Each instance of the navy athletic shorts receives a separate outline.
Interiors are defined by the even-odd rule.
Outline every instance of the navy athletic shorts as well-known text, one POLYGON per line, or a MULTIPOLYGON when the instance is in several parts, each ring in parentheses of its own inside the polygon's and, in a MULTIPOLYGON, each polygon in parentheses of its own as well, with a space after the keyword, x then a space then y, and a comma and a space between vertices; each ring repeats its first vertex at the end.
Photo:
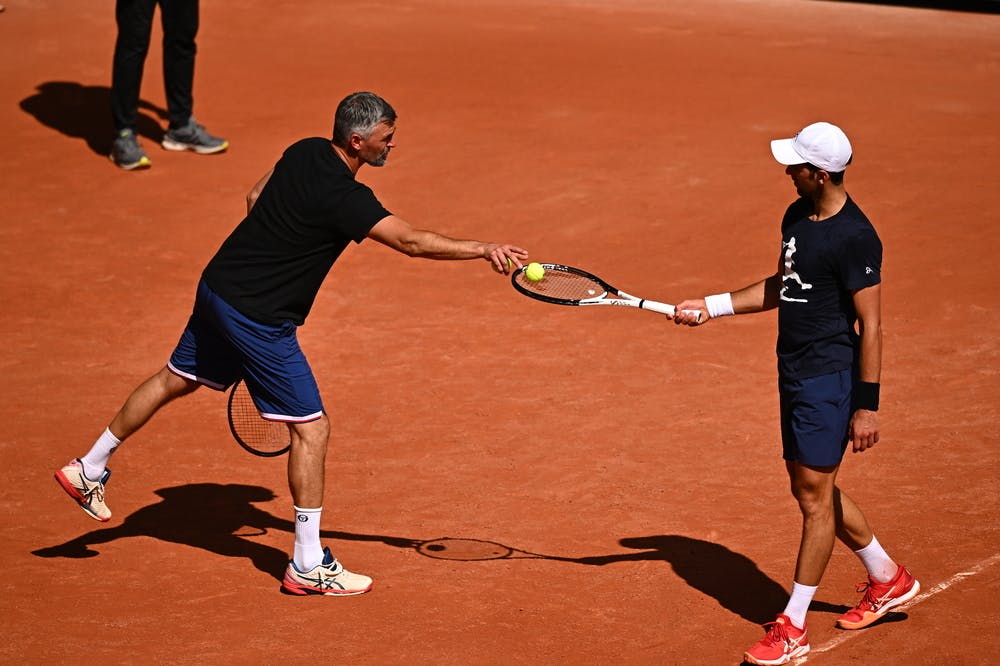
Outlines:
POLYGON ((779 388, 783 458, 787 461, 794 461, 811 466, 834 466, 840 464, 848 443, 852 390, 852 371, 847 369, 838 372, 799 380, 779 379, 779 388))
POLYGON ((260 415, 269 420, 292 422, 307 422, 320 418, 324 411, 317 384, 310 367, 297 341, 297 326, 290 321, 277 326, 260 323, 247 317, 224 301, 202 280, 198 286, 193 312, 168 363, 169 369, 178 375, 222 391, 243 377, 260 415))

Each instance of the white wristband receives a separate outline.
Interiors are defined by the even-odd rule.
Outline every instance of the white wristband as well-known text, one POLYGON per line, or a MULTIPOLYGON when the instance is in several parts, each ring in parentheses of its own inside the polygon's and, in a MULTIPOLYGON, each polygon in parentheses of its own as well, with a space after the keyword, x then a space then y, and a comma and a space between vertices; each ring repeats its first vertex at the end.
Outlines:
POLYGON ((706 296, 705 299, 706 308, 711 318, 736 314, 734 313, 731 293, 726 293, 706 296))

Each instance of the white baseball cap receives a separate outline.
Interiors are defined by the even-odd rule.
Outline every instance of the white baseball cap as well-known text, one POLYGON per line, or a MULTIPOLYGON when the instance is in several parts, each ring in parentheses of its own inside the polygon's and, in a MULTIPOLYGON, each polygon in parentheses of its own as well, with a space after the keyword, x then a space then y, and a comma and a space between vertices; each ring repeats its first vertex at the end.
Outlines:
POLYGON ((851 161, 852 147, 845 133, 838 127, 826 122, 817 122, 806 127, 792 138, 771 141, 771 148, 773 155, 778 162, 784 165, 790 165, 808 163, 832 173, 842 172, 851 161))

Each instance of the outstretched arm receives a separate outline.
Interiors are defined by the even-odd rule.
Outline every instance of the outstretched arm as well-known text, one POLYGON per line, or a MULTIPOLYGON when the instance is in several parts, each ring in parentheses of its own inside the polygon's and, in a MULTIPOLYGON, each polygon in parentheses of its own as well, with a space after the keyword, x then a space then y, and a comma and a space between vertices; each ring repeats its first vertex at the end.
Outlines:
POLYGON ((676 304, 676 314, 671 318, 678 324, 693 326, 699 325, 713 318, 729 314, 740 314, 760 312, 777 307, 782 275, 775 274, 733 292, 695 299, 685 300, 676 304), (684 313, 689 311, 701 313, 700 317, 684 313))
POLYGON ((370 231, 367 236, 407 256, 439 260, 459 260, 482 259, 488 260, 496 271, 506 274, 510 272, 512 266, 521 267, 528 254, 525 249, 512 245, 450 238, 432 231, 416 229, 400 218, 390 215, 380 221, 370 231))

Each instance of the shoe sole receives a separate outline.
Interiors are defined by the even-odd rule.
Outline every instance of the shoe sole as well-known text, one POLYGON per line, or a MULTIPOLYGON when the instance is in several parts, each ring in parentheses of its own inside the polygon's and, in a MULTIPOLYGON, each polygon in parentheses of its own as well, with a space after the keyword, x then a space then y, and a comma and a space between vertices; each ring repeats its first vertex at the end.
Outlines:
POLYGON ((165 149, 171 151, 183 151, 190 150, 198 154, 213 154, 222 152, 228 149, 230 143, 226 140, 222 145, 215 147, 208 147, 174 141, 170 139, 164 138, 160 145, 165 149))
POLYGON ((127 164, 116 161, 113 155, 109 155, 109 159, 117 166, 124 170, 134 170, 143 169, 151 167, 151 160, 145 156, 137 162, 127 164))
POLYGON ((373 583, 366 588, 361 590, 320 590, 308 585, 290 584, 287 580, 283 580, 280 590, 282 593, 295 596, 355 596, 369 592, 373 587, 373 583))
POLYGON ((877 613, 868 613, 860 622, 854 623, 848 622, 838 619, 837 626, 842 629, 853 630, 865 628, 873 624, 882 618, 892 609, 904 604, 912 599, 920 592, 921 588, 919 581, 914 578, 914 582, 909 591, 903 595, 886 603, 877 613))
POLYGON ((758 660, 752 657, 749 653, 745 653, 743 659, 744 663, 754 664, 761 666, 780 666, 800 657, 805 656, 810 650, 810 645, 804 645, 776 660, 758 660))
POLYGON ((54 478, 69 496, 77 502, 78 506, 90 517, 101 522, 108 522, 112 516, 105 517, 101 517, 95 514, 91 508, 87 504, 85 499, 63 473, 60 470, 55 473, 54 478))

